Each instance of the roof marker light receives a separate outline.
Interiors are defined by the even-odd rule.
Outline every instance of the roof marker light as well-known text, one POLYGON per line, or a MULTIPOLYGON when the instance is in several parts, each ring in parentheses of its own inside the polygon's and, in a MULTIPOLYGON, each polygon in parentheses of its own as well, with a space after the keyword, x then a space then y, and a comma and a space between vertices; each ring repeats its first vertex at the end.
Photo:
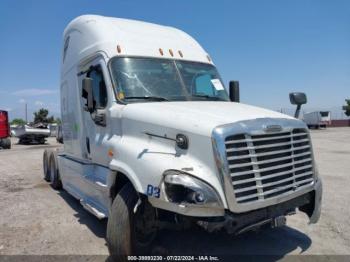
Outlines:
POLYGON ((160 48, 159 47, 159 52, 163 57, 164 54, 162 49, 160 48))
POLYGON ((178 52, 181 58, 182 56, 183 58, 183 54, 180 49, 178 52))
POLYGON ((120 53, 121 53, 121 49, 120 45, 117 45, 117 52, 120 53))
POLYGON ((108 150, 108 155, 109 157, 113 157, 114 155, 113 150, 111 149, 108 150))
POLYGON ((174 56, 172 49, 169 49, 169 52, 172 57, 174 56))

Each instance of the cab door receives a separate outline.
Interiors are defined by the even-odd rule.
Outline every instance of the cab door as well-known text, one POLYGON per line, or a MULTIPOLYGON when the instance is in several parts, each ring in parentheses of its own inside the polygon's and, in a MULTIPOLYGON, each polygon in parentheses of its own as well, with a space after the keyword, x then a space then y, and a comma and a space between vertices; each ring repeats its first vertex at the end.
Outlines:
POLYGON ((86 77, 92 79, 92 86, 94 110, 90 113, 87 109, 87 103, 86 98, 83 93, 81 99, 83 123, 85 138, 83 142, 85 149, 85 153, 84 155, 86 159, 91 161, 91 163, 104 166, 108 166, 107 144, 110 131, 108 114, 109 112, 108 108, 110 103, 109 98, 109 94, 106 83, 106 71, 107 69, 103 59, 96 59, 86 66, 88 69, 81 75, 80 84, 82 84, 82 79, 86 77))
POLYGON ((108 155, 108 147, 112 132, 111 126, 110 108, 112 105, 113 91, 108 78, 107 68, 103 58, 98 58, 83 66, 79 79, 81 94, 81 104, 83 128, 82 146, 84 159, 82 167, 81 178, 78 186, 81 192, 82 196, 81 200, 83 204, 102 214, 107 214, 108 210, 108 198, 107 181, 109 173, 109 168, 108 166, 110 159, 108 155), (92 84, 93 110, 89 110, 87 106, 87 97, 82 86, 84 78, 90 78, 92 84))

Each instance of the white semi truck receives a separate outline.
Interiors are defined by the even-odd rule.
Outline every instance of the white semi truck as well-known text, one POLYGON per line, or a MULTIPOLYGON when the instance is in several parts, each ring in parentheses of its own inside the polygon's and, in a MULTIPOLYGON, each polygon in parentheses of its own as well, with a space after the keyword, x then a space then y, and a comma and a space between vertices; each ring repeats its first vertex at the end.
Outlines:
MULTIPOLYGON (((228 93, 212 60, 205 50, 189 35, 175 28, 137 21, 91 15, 84 15, 73 20, 64 31, 61 64, 61 107, 64 147, 62 151, 44 151, 44 176, 56 190, 62 188, 78 199, 85 208, 100 219, 108 218, 106 238, 110 253, 116 255, 144 253, 151 244, 157 231, 168 225, 186 226, 197 224, 209 231, 224 230, 236 234, 265 225, 279 226, 285 224, 285 216, 293 214, 298 209, 308 215, 311 223, 316 223, 320 215, 322 188, 315 164, 310 136, 306 125, 301 121, 283 114, 239 103, 238 83, 231 81, 228 93)), ((293 94, 294 103, 298 104, 299 96, 293 94)))
POLYGON ((303 120, 309 128, 312 128, 313 127, 317 129, 321 127, 323 127, 325 128, 331 124, 331 115, 330 111, 313 111, 315 112, 310 112, 303 114, 303 120))

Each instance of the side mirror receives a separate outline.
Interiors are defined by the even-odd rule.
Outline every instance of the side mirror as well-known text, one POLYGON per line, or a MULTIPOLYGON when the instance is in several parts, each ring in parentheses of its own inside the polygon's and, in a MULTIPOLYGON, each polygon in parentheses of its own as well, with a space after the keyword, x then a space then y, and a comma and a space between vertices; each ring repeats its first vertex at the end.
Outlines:
POLYGON ((92 82, 92 78, 84 78, 82 84, 82 97, 86 99, 87 99, 87 105, 86 109, 91 113, 94 111, 93 98, 92 82))
POLYGON ((306 104, 307 102, 307 98, 305 93, 295 92, 291 93, 290 92, 289 96, 291 104, 295 105, 299 105, 306 104))
POLYGON ((296 105, 297 105, 297 109, 296 109, 294 117, 297 118, 299 118, 301 106, 302 104, 306 104, 307 102, 307 98, 305 93, 297 92, 292 92, 294 93, 290 93, 289 96, 291 104, 296 105))
POLYGON ((230 81, 229 84, 229 92, 230 100, 233 102, 240 102, 239 84, 239 81, 230 81))

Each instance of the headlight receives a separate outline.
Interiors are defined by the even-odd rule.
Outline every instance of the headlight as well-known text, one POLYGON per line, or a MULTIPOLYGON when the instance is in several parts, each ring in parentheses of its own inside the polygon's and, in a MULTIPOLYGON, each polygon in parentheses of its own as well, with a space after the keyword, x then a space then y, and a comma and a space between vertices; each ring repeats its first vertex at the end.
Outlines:
POLYGON ((206 206, 213 206, 218 207, 223 206, 219 196, 213 188, 209 185, 203 181, 183 172, 175 170, 169 170, 164 173, 164 190, 167 197, 168 201, 179 204, 190 204, 206 206))

